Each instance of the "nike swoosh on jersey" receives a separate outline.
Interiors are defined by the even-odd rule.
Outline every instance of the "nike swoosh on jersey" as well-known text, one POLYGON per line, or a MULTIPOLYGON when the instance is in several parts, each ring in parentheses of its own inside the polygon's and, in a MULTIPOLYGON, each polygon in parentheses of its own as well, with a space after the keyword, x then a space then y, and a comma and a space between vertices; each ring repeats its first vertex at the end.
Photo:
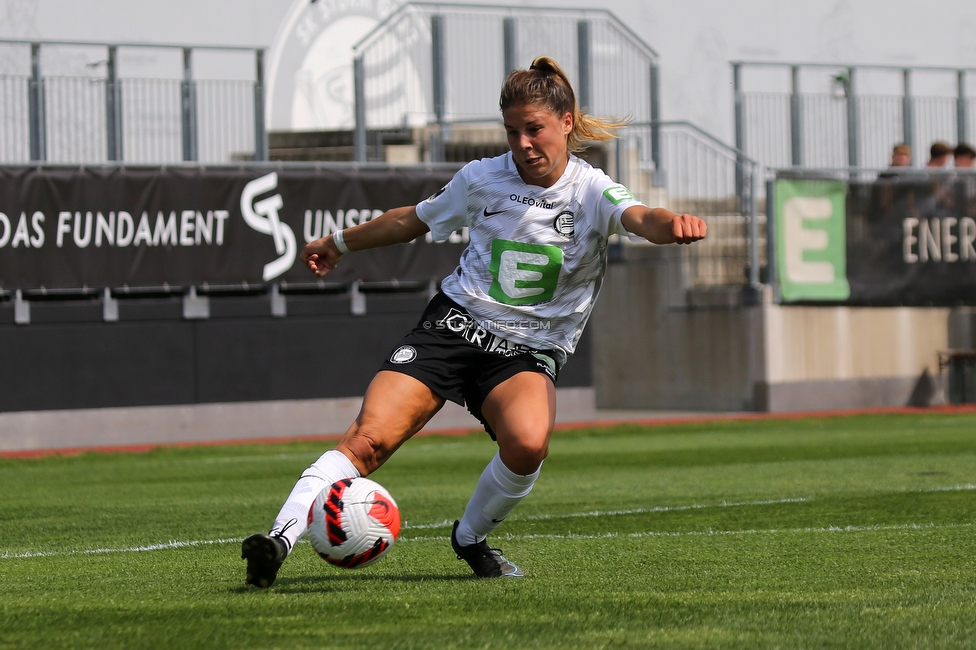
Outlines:
POLYGON ((491 212, 490 213, 487 207, 485 207, 483 213, 485 217, 488 217, 505 212, 505 209, 491 212))

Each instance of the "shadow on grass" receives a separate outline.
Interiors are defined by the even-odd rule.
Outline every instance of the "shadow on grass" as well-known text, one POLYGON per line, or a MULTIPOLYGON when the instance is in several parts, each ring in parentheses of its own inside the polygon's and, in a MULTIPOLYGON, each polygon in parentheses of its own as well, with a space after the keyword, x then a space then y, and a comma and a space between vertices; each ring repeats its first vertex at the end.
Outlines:
POLYGON ((245 593, 263 591, 272 591, 285 594, 300 593, 318 593, 347 590, 357 583, 394 582, 410 583, 415 582, 449 582, 475 580, 475 575, 400 575, 378 574, 369 575, 365 574, 336 574, 279 578, 270 589, 264 590, 245 585, 235 587, 229 590, 236 593, 245 593))

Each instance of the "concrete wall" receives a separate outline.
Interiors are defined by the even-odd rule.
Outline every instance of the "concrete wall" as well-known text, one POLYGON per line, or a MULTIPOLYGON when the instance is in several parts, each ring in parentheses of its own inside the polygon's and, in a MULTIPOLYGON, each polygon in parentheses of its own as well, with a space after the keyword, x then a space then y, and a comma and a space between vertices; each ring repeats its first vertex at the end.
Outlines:
MULTIPOLYGON (((229 403, 55 410, 0 413, 0 452, 52 449, 104 447, 285 438, 337 436, 345 432, 359 413, 362 397, 260 401, 229 403)), ((594 392, 591 387, 557 388, 557 422, 586 422, 595 420, 594 392)), ((466 430, 481 431, 483 426, 464 408, 448 401, 426 426, 424 431, 466 430)))
POLYGON ((763 305, 763 329, 765 352, 765 375, 757 381, 757 409, 770 411, 851 408, 931 403, 940 399, 938 381, 938 351, 948 348, 948 325, 950 312, 949 308, 821 307, 763 305))
POLYGON ((954 349, 962 349, 971 350, 976 349, 976 307, 958 307, 951 310, 949 320, 948 347, 954 349))
POLYGON ((612 264, 592 321, 594 383, 598 408, 631 408, 782 411, 858 408, 933 403, 943 399, 937 352, 949 348, 951 328, 955 347, 973 347, 976 319, 972 309, 815 306, 775 305, 767 298, 759 305, 743 305, 741 289, 734 287, 686 292, 680 247, 625 247, 622 260, 612 264))
POLYGON ((752 384, 761 371, 764 352, 761 339, 762 313, 758 307, 742 308, 737 291, 731 298, 727 292, 719 292, 692 308, 687 301, 679 247, 624 247, 626 259, 610 264, 605 283, 589 326, 593 343, 592 366, 598 408, 633 408, 730 411, 755 409, 752 384))

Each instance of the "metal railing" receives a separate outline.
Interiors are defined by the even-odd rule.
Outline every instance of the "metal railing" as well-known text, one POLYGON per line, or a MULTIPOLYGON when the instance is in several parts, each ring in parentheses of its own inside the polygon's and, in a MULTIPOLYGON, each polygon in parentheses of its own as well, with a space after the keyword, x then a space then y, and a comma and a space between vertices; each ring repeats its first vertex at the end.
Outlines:
POLYGON ((32 41, 0 39, 0 45, 30 48, 30 74, 1 74, 0 82, 0 163, 43 162, 85 164, 126 161, 143 164, 168 164, 185 161, 223 163, 244 159, 267 160, 267 141, 264 119, 263 52, 262 48, 81 42, 77 41, 32 41), (118 76, 118 50, 127 48, 174 49, 182 52, 181 76, 161 79, 125 78, 118 76), (104 76, 43 75, 41 51, 48 47, 105 48, 104 76), (197 51, 254 53, 255 71, 254 80, 207 80, 193 78, 193 58, 197 51))
POLYGON ((892 147, 900 142, 912 145, 914 167, 925 165, 929 145, 938 140, 960 143, 972 141, 976 124, 976 97, 969 94, 970 82, 976 75, 976 69, 914 66, 859 65, 733 61, 735 143, 737 147, 768 167, 886 167, 890 162, 892 147))
POLYGON ((354 46, 355 146, 357 160, 367 160, 367 131, 380 128, 438 125, 431 148, 432 161, 444 161, 442 143, 450 140, 450 124, 481 121, 498 122, 498 92, 510 70, 526 66, 540 53, 555 57, 576 87, 579 104, 594 115, 617 115, 652 123, 659 118, 657 54, 618 19, 606 10, 579 10, 426 3, 407 3, 389 16, 354 46))
POLYGON ((708 225, 709 233, 706 239, 686 249, 688 286, 696 287, 747 285, 757 290, 762 280, 761 270, 766 264, 765 206, 761 194, 764 189, 762 166, 740 151, 690 123, 682 121, 664 121, 654 124, 633 123, 623 131, 615 145, 614 159, 608 168, 644 202, 652 206, 662 206, 679 213, 691 213, 703 218, 708 225), (649 156, 653 127, 659 132, 661 159, 660 168, 656 168, 649 156))
POLYGON ((0 76, 0 161, 16 161, 29 160, 31 142, 28 128, 30 111, 29 88, 30 76, 25 75, 0 76))

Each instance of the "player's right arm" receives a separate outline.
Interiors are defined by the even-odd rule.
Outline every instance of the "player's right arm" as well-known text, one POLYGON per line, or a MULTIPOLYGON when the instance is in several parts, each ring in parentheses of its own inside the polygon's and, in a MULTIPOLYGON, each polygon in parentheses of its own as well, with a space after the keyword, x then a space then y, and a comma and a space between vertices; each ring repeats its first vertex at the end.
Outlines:
MULTIPOLYGON (((344 242, 349 252, 410 242, 429 231, 429 227, 418 217, 415 206, 406 206, 389 210, 377 218, 356 226, 343 230, 344 242)), ((329 234, 306 245, 300 256, 301 261, 318 276, 322 276, 335 268, 342 254, 335 243, 333 235, 329 234)))

